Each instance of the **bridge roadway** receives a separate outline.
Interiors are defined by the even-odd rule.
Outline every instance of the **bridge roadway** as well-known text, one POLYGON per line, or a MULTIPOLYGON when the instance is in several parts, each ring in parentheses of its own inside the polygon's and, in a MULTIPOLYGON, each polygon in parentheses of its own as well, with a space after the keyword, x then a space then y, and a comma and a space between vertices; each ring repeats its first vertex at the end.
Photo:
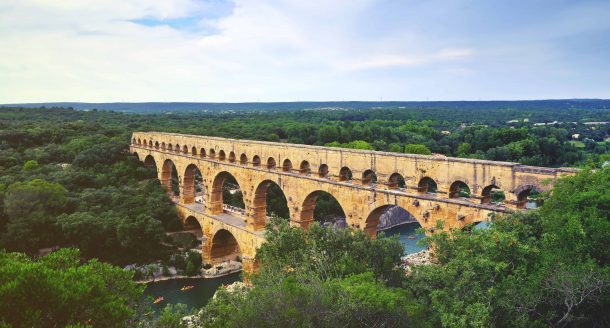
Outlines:
POLYGON ((168 191, 172 190, 172 170, 176 171, 180 196, 177 207, 185 224, 197 223, 207 238, 202 250, 205 263, 214 263, 240 256, 246 270, 254 268, 256 248, 264 241, 262 234, 267 219, 266 200, 268 188, 275 183, 287 198, 291 224, 306 228, 312 221, 317 198, 323 191, 331 194, 339 203, 345 213, 347 225, 375 236, 380 216, 390 207, 399 206, 411 213, 431 234, 440 220, 444 229, 461 228, 472 223, 488 220, 491 214, 508 212, 523 208, 529 192, 549 190, 557 178, 565 174, 574 174, 575 170, 534 167, 512 163, 434 156, 412 155, 277 143, 151 132, 135 132, 130 149, 146 166, 155 167, 161 182, 168 191), (234 177, 242 191, 246 215, 228 214, 223 207, 223 185, 229 176, 234 177), (204 205, 195 202, 196 176, 202 176, 204 205), (502 204, 491 203, 492 190, 502 190, 507 198, 502 204), (461 198, 463 189, 471 192, 471 198, 461 198), (294 168, 292 162, 301 164, 294 168))

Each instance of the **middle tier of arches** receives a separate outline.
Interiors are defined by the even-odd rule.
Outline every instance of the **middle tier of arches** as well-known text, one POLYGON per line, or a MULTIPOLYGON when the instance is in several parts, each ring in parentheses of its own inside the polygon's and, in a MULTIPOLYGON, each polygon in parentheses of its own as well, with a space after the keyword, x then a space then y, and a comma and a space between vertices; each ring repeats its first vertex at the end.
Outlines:
MULTIPOLYGON (((255 155, 250 161, 245 154, 241 154, 238 161, 235 154, 229 154, 229 160, 218 161, 218 157, 225 154, 214 154, 216 160, 167 152, 148 151, 141 152, 140 159, 148 166, 155 165, 161 182, 168 191, 172 191, 172 179, 170 173, 175 169, 179 192, 179 202, 186 205, 196 203, 195 181, 199 180, 203 210, 209 214, 216 215, 224 213, 222 187, 226 178, 230 176, 234 178, 242 193, 244 205, 243 216, 248 228, 254 230, 263 230, 268 218, 264 203, 267 188, 271 183, 279 186, 287 201, 289 217, 292 224, 306 227, 313 222, 313 214, 312 201, 318 193, 325 192, 333 196, 344 211, 347 225, 365 230, 373 234, 374 228, 370 223, 375 221, 369 217, 377 214, 379 208, 391 205, 401 207, 412 213, 423 227, 433 229, 439 219, 445 222, 446 227, 462 227, 468 223, 484 220, 491 210, 462 204, 448 204, 440 205, 437 198, 426 193, 438 192, 438 187, 430 177, 422 177, 416 187, 419 197, 408 196, 404 193, 375 191, 370 185, 380 182, 374 172, 366 172, 368 185, 355 185, 348 182, 351 175, 348 168, 342 168, 344 179, 328 179, 329 168, 324 164, 318 167, 322 170, 317 174, 311 173, 311 166, 308 162, 299 164, 296 170, 290 160, 284 160, 279 168, 275 159, 271 158, 263 161, 255 155)), ((388 181, 397 188, 404 188, 404 178, 398 174, 393 174, 388 181)))

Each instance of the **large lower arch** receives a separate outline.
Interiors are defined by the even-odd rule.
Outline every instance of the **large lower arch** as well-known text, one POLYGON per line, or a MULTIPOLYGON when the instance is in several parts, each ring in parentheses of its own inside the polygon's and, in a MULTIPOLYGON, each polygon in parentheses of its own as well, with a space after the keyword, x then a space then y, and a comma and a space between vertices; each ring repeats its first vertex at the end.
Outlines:
POLYGON ((166 159, 162 167, 161 180, 162 185, 165 187, 166 191, 174 196, 180 196, 179 180, 178 175, 175 164, 169 159, 166 159))
POLYGON ((183 222, 183 230, 194 235, 197 241, 197 244, 199 245, 203 239, 203 233, 204 233, 201 225, 199 221, 196 217, 192 216, 188 216, 183 222))
POLYGON ((243 197, 240 185, 231 173, 224 171, 216 175, 212 184, 211 197, 210 203, 208 208, 212 214, 219 214, 223 213, 225 209, 230 212, 233 212, 241 214, 245 214, 243 197))
POLYGON ((409 212, 400 206, 389 204, 391 205, 385 205, 375 208, 366 218, 364 230, 371 238, 375 238, 378 231, 390 228, 408 222, 417 222, 416 218, 409 212))
POLYGON ((183 190, 182 199, 185 204, 189 204, 194 203, 199 195, 202 195, 203 189, 203 177, 198 167, 194 164, 189 164, 185 170, 183 178, 183 190))
POLYGON ((290 219, 290 214, 285 194, 279 185, 273 181, 269 180, 265 180, 258 185, 255 191, 253 202, 253 227, 256 229, 261 229, 265 227, 267 215, 268 216, 274 215, 286 219, 290 219))
POLYGON ((336 198, 327 192, 319 190, 310 193, 305 199, 302 205, 301 210, 299 225, 304 228, 307 228, 311 222, 316 221, 320 222, 323 224, 333 224, 340 227, 345 226, 345 220, 346 216, 343 207, 336 198))
POLYGON ((151 155, 147 155, 144 160, 144 163, 145 167, 152 169, 154 169, 155 172, 157 172, 157 165, 155 160, 153 156, 151 155))
POLYGON ((214 265, 217 264, 228 261, 241 261, 242 254, 239 244, 233 234, 227 230, 221 229, 216 232, 212 238, 208 257, 210 264, 214 265))

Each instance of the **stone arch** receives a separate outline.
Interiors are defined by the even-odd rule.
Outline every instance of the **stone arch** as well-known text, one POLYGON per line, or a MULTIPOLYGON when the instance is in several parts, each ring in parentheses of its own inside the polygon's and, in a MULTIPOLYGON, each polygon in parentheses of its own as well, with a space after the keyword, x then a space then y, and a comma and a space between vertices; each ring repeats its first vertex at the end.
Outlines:
POLYGON ((192 156, 196 156, 197 154, 197 149, 194 145, 191 149, 191 154, 192 156))
MULTIPOLYGON (((209 209, 212 214, 220 214, 224 212, 223 202, 227 201, 233 204, 227 204, 226 208, 230 209, 234 213, 240 206, 244 206, 244 202, 241 187, 242 186, 232 174, 226 171, 222 171, 216 175, 213 181, 212 186, 209 209), (225 184, 225 182, 229 182, 236 185, 225 184), (230 199, 226 199, 225 197, 231 197, 230 199), (241 197, 241 203, 239 200, 241 197)), ((243 207, 239 214, 246 214, 241 212, 243 211, 243 207)))
POLYGON ((206 156, 206 152, 205 148, 200 148, 200 152, 199 154, 201 158, 207 157, 206 156))
POLYGON ((302 174, 309 175, 311 171, 311 168, 309 162, 305 160, 303 160, 300 165, 299 169, 299 173, 302 174))
POLYGON ((155 149, 159 149, 160 146, 158 141, 155 141, 155 149))
POLYGON ((139 138, 136 142, 136 138, 133 138, 132 140, 132 144, 141 144, 141 142, 139 138))
POLYGON ((151 149, 153 147, 153 143, 152 140, 149 140, 149 143, 148 145, 151 149))
POLYGON ((166 149, 169 151, 172 151, 173 149, 173 145, 170 143, 168 144, 166 149))
POLYGON ((515 189, 514 194, 516 195, 517 199, 517 208, 522 209, 527 208, 527 202, 528 198, 532 192, 534 192, 538 193, 542 191, 538 186, 529 184, 531 185, 522 185, 515 189))
MULTIPOLYGON (((145 146, 147 146, 147 141, 148 140, 144 139, 143 144, 145 146)), ((142 145, 142 142, 139 138, 138 140, 138 144, 141 145, 142 145)))
POLYGON ((455 180, 451 185, 449 191, 449 198, 470 198, 471 196, 471 190, 469 186, 464 182, 460 180, 455 180))
POLYGON ((179 187, 179 178, 177 174, 177 170, 175 165, 172 160, 166 159, 163 164, 161 176, 161 183, 165 188, 167 192, 175 196, 179 196, 180 192, 179 187))
POLYGON ((203 229, 201 224, 197 218, 193 216, 189 216, 183 220, 183 230, 191 233, 194 234, 197 240, 198 244, 200 244, 202 239, 203 239, 203 229))
POLYGON ((240 164, 242 165, 246 165, 248 163, 248 159, 246 154, 244 153, 243 152, 240 156, 240 164))
POLYGON ((132 155, 136 157, 136 159, 138 159, 139 161, 139 156, 137 152, 133 152, 132 155))
POLYGON ((182 152, 185 154, 187 154, 189 150, 188 151, 188 146, 186 145, 184 145, 182 149, 182 152))
POLYGON ((290 219, 290 213, 286 196, 284 192, 276 182, 269 180, 264 180, 256 187, 253 199, 253 220, 252 227, 256 230, 263 229, 266 223, 268 215, 274 214, 286 219, 290 219), (271 206, 268 206, 270 201, 278 203, 272 203, 271 206))
POLYGON ((320 190, 317 190, 310 193, 303 202, 301 209, 299 225, 304 228, 308 228, 309 224, 317 219, 319 221, 324 221, 328 222, 332 219, 339 217, 342 217, 345 221, 346 217, 344 208, 341 204, 338 199, 328 192, 320 190), (335 202, 334 204, 339 208, 332 208, 328 213, 316 213, 317 203, 319 199, 328 199, 335 202), (321 214, 324 214, 325 217, 315 217, 321 214))
POLYGON ((352 171, 347 167, 343 167, 340 169, 339 176, 339 181, 351 181, 352 179, 352 171))
POLYGON ((190 204, 195 202, 199 192, 200 194, 203 190, 203 176, 199 168, 194 164, 189 164, 186 168, 183 177, 183 181, 182 188, 183 186, 182 197, 184 204, 190 204))
POLYGON ((285 159, 283 162, 282 167, 282 171, 285 172, 291 172, 292 170, 292 163, 289 159, 285 159))
POLYGON ((225 150, 220 150, 218 156, 218 160, 223 161, 226 159, 226 155, 224 151, 225 150))
POLYGON ((376 183, 377 179, 377 177, 374 171, 370 169, 366 170, 365 170, 362 175, 362 184, 364 185, 368 185, 376 183))
POLYGON ((318 169, 318 176, 321 178, 327 178, 329 173, 329 169, 327 164, 321 164, 318 169))
POLYGON ((231 151, 229 154, 229 158, 228 159, 230 163, 234 163, 236 160, 236 156, 234 152, 235 151, 231 151))
POLYGON ((176 152, 180 152, 181 150, 181 148, 179 144, 176 144, 174 148, 175 153, 176 152))
POLYGON ((211 239, 210 252, 208 257, 211 265, 217 264, 231 260, 241 260, 242 254, 240 246, 236 238, 232 233, 225 229, 219 229, 214 235, 211 239))
POLYGON ((215 159, 216 155, 216 153, 214 149, 210 149, 208 153, 208 157, 212 159, 215 159))
POLYGON ((393 173, 389 178, 388 183, 388 187, 391 189, 395 189, 404 188, 406 187, 406 183, 404 178, 401 174, 397 173, 393 173))
POLYGON ((150 168, 154 168, 155 172, 157 171, 157 165, 155 159, 152 155, 147 155, 144 160, 144 163, 145 167, 150 168))
POLYGON ((275 159, 273 157, 269 157, 267 160, 267 169, 275 169, 277 166, 275 159))
POLYGON ((501 202, 505 202, 506 198, 503 190, 497 186, 493 184, 489 185, 482 189, 481 198, 481 203, 501 202))
POLYGON ((252 160, 252 165, 256 167, 260 166, 261 164, 261 160, 259 156, 257 155, 255 155, 252 160))
POLYGON ((388 204, 376 208, 369 213, 365 222, 364 230, 371 238, 375 238, 379 230, 386 229, 399 224, 403 224, 405 222, 411 222, 418 221, 413 214, 403 207, 398 205, 388 204), (398 218, 387 217, 383 218, 389 214, 393 216, 398 216, 398 218))
POLYGON ((422 193, 436 193, 438 190, 438 186, 435 180, 429 177, 425 177, 421 178, 418 184, 418 191, 422 193))

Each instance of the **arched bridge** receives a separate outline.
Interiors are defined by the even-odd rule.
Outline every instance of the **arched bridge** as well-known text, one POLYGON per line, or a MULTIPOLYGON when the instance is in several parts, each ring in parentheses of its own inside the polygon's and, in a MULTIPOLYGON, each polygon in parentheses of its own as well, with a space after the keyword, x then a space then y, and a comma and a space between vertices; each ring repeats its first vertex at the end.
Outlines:
POLYGON ((488 220, 490 213, 501 213, 523 208, 530 192, 549 190, 560 175, 574 173, 574 169, 533 167, 514 163, 435 156, 404 154, 233 139, 155 132, 134 132, 130 151, 148 166, 155 166, 161 183, 171 191, 173 170, 180 197, 175 200, 184 222, 198 223, 206 237, 203 247, 203 258, 206 263, 217 263, 240 255, 245 270, 253 269, 256 249, 264 242, 263 233, 267 218, 266 198, 269 186, 278 185, 286 197, 291 224, 306 227, 314 221, 314 211, 318 196, 325 192, 334 196, 344 211, 347 225, 375 235, 381 214, 390 207, 399 206, 413 215, 422 226, 432 232, 438 220, 442 220, 446 229, 463 227, 468 224, 488 220), (225 181, 237 182, 243 195, 244 210, 237 209, 223 205, 223 198, 230 194, 223 195, 225 181), (502 195, 500 201, 495 195, 502 195))

